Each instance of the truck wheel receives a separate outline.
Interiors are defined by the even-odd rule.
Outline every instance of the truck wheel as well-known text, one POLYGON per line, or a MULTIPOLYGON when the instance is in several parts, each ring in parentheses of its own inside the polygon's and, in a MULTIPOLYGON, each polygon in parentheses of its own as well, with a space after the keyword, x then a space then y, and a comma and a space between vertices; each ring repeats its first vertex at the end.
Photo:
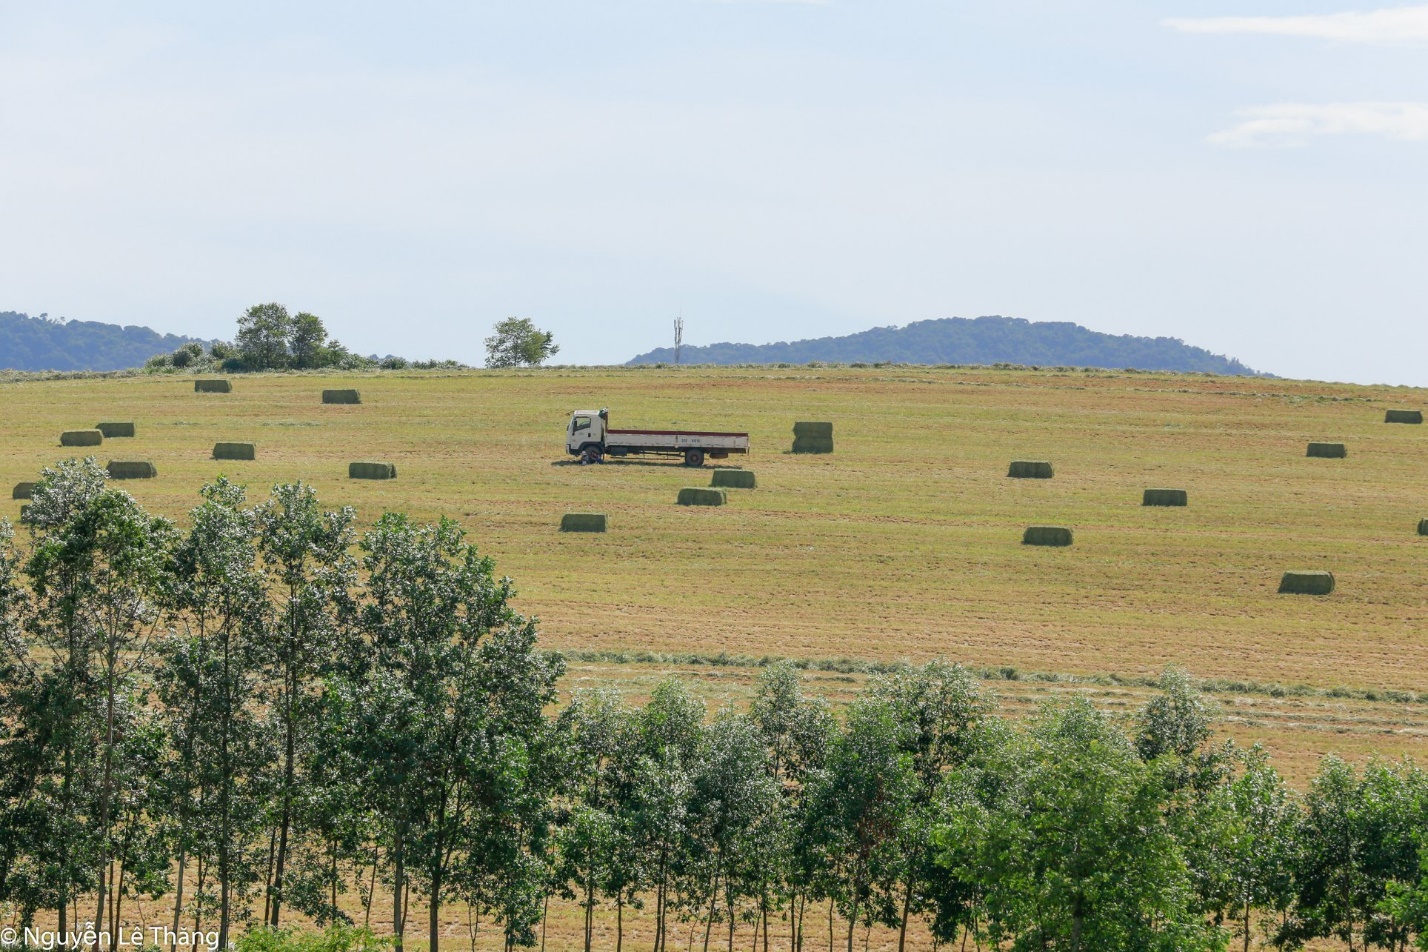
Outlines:
POLYGON ((585 448, 582 454, 581 459, 582 464, 597 464, 602 462, 602 453, 598 446, 590 446, 585 448))
POLYGON ((690 449, 685 451, 684 458, 684 462, 686 466, 695 467, 701 467, 704 463, 704 451, 697 449, 690 449))

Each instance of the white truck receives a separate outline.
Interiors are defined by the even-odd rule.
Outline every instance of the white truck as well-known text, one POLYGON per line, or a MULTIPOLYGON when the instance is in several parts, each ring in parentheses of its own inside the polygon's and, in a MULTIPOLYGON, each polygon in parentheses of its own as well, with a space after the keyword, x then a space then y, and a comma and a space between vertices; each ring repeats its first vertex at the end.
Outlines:
POLYGON ((749 433, 669 430, 621 430, 608 428, 608 409, 596 411, 580 410, 572 412, 567 429, 567 453, 579 457, 582 464, 601 462, 605 456, 622 457, 633 455, 681 456, 685 465, 695 467, 702 466, 706 458, 723 459, 732 454, 746 454, 749 450, 749 433))

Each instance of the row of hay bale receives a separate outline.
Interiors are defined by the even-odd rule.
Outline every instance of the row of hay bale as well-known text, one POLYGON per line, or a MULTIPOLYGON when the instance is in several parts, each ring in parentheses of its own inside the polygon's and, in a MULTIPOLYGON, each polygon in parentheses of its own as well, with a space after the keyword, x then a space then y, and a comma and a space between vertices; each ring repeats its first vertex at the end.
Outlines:
MULTIPOLYGON (((713 471, 710 487, 686 487, 679 490, 675 504, 683 506, 722 506, 727 504, 728 498, 727 489, 755 489, 757 484, 755 473, 749 470, 720 468, 713 471)), ((562 516, 560 527, 561 532, 607 532, 608 520, 605 513, 567 513, 562 516)))
MULTIPOLYGON (((322 394, 322 403, 327 404, 352 405, 361 404, 360 392, 355 389, 323 389, 322 394)), ((232 392, 232 386, 230 381, 226 379, 195 379, 194 384, 195 393, 220 393, 224 394, 232 392)))

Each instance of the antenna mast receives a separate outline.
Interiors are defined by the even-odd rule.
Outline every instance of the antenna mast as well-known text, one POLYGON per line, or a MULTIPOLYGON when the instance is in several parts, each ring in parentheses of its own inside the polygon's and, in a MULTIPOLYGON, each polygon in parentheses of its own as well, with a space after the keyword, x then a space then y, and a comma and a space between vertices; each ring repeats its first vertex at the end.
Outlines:
POLYGON ((684 326, 684 322, 682 315, 675 318, 674 323, 674 345, 675 361, 676 365, 680 364, 681 358, 682 341, 684 326))

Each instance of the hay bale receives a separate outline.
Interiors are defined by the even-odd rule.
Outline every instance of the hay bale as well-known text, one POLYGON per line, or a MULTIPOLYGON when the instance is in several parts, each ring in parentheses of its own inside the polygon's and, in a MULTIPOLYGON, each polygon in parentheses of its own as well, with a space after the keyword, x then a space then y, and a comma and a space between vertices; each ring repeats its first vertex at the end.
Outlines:
POLYGON ((103 441, 103 433, 97 429, 86 430, 66 431, 61 434, 60 442, 62 446, 71 447, 100 445, 103 441))
POLYGON ((715 469, 712 474, 711 487, 751 489, 757 488, 754 471, 736 469, 715 469))
POLYGON ((1283 575, 1278 592, 1284 594, 1328 595, 1334 591, 1335 581, 1332 571, 1290 571, 1283 575))
POLYGON ((794 438, 792 452, 799 454, 826 454, 834 452, 833 439, 833 426, 831 422, 803 421, 795 423, 793 428, 794 438))
POLYGON ((810 438, 832 440, 833 436, 833 422, 795 422, 793 430, 795 438, 810 438))
POLYGON ((349 463, 349 479, 367 479, 378 480, 395 479, 398 475, 394 464, 386 462, 379 462, 366 461, 349 463))
POLYGON ((110 478, 116 480, 153 478, 157 476, 157 470, 153 463, 148 461, 111 461, 107 465, 107 470, 110 478))
POLYGON ((323 389, 322 394, 322 403, 327 404, 336 404, 355 405, 361 403, 359 390, 354 389, 323 389))
POLYGON ((254 443, 219 442, 214 445, 212 456, 214 460, 256 460, 256 449, 254 443))
POLYGON ((1145 489, 1143 496, 1143 506, 1175 506, 1182 507, 1188 505, 1188 494, 1186 490, 1180 489, 1165 489, 1145 489))
POLYGON ((232 389, 229 381, 225 379, 195 379, 194 384, 196 393, 230 393, 232 389))
POLYGON ((134 422, 100 422, 96 427, 106 439, 115 438, 133 438, 136 434, 134 422))
POLYGON ((565 513, 562 518, 559 531, 566 532, 597 532, 602 533, 607 530, 607 515, 602 513, 565 513))
POLYGON ((1052 463, 1045 461, 1032 461, 1021 460, 1011 462, 1008 473, 1008 478, 1023 478, 1046 479, 1052 478, 1054 474, 1052 463))
POLYGON ((29 505, 22 505, 20 508, 18 521, 21 523, 29 523, 29 512, 31 508, 29 505))
POLYGON ((677 504, 685 506, 721 506, 726 504, 727 498, 725 491, 721 489, 693 487, 679 489, 677 504))
POLYGON ((19 482, 14 487, 12 491, 12 500, 28 500, 32 498, 34 488, 38 484, 35 482, 19 482))
POLYGON ((1071 529, 1058 526, 1030 526, 1025 530, 1022 541, 1024 545, 1065 547, 1073 544, 1073 534, 1071 529))
POLYGON ((1385 415, 1385 423, 1416 424, 1422 424, 1423 420, 1423 414, 1421 410, 1402 410, 1388 409, 1385 415))
POLYGON ((1428 518, 1420 520, 1417 531, 1419 536, 1428 536, 1428 518))
POLYGON ((1346 458, 1346 445, 1341 443, 1328 443, 1310 442, 1308 446, 1306 456, 1317 458, 1346 458))
POLYGON ((796 454, 830 454, 834 452, 833 442, 831 438, 811 437, 796 437, 792 446, 792 452, 796 454))

